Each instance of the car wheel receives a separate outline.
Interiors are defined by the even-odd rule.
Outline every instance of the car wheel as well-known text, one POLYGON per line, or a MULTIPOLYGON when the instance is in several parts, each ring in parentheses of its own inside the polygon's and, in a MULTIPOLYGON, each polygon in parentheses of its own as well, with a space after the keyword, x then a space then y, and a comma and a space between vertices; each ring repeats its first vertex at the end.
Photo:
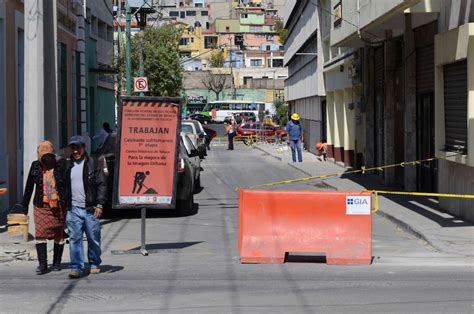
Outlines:
POLYGON ((189 187, 189 190, 185 199, 178 199, 176 205, 176 211, 179 216, 188 216, 192 215, 196 213, 196 211, 194 207, 194 180, 192 180, 191 183, 192 187, 189 187))
POLYGON ((194 193, 199 193, 201 188, 202 188, 201 184, 200 173, 199 175, 195 182, 194 187, 194 193))
POLYGON ((251 145, 251 141, 247 136, 245 139, 244 137, 243 143, 248 146, 251 145))

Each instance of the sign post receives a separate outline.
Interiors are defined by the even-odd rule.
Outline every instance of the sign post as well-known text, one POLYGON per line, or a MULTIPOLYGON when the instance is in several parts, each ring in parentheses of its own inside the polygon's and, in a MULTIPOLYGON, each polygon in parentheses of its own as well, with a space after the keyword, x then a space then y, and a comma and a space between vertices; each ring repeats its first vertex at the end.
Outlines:
POLYGON ((176 203, 177 165, 179 138, 181 98, 145 97, 122 97, 120 103, 119 112, 114 186, 113 209, 127 209, 134 210, 141 209, 141 243, 140 250, 112 251, 113 254, 121 254, 140 253, 145 256, 149 253, 146 249, 146 209, 153 209, 174 208, 176 203))

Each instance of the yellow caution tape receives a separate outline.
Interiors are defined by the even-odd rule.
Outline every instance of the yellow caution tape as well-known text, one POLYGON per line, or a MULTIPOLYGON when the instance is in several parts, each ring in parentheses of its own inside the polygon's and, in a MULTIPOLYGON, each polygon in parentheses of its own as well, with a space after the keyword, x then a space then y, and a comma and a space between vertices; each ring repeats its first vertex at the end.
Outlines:
POLYGON ((365 190, 362 192, 370 192, 374 194, 375 198, 375 206, 372 212, 375 213, 379 210, 379 194, 392 195, 406 195, 410 196, 431 197, 438 197, 453 198, 470 199, 474 199, 474 195, 458 194, 440 193, 418 192, 395 191, 375 190, 365 190))
POLYGON ((403 167, 406 165, 417 165, 426 162, 432 162, 430 161, 445 159, 459 155, 458 153, 443 157, 436 157, 419 160, 415 161, 405 162, 389 165, 366 168, 365 166, 360 169, 356 170, 342 172, 338 173, 321 175, 308 177, 298 178, 290 180, 281 181, 259 184, 248 187, 248 189, 252 189, 257 188, 288 184, 319 179, 324 179, 332 177, 336 177, 349 174, 355 174, 359 173, 364 174, 369 171, 379 171, 381 172, 389 168, 399 167, 403 167))

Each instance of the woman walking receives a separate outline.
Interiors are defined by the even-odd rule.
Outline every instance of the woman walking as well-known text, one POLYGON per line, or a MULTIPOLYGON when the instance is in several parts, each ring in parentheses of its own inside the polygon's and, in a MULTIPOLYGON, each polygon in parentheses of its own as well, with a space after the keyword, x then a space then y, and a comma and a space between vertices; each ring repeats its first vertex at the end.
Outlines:
POLYGON ((227 121, 224 122, 225 126, 225 131, 228 137, 228 150, 233 150, 234 148, 233 143, 233 139, 235 135, 235 131, 233 125, 227 121))
POLYGON ((34 211, 35 239, 39 265, 36 271, 40 275, 47 272, 47 240, 54 240, 54 255, 52 269, 58 271, 61 269, 61 259, 63 252, 64 245, 65 213, 65 207, 63 203, 64 187, 64 183, 61 174, 61 162, 56 158, 54 146, 50 141, 42 141, 38 147, 38 159, 31 164, 24 192, 23 203, 23 209, 25 214, 27 214, 30 201, 34 189, 35 191, 33 199, 34 211))

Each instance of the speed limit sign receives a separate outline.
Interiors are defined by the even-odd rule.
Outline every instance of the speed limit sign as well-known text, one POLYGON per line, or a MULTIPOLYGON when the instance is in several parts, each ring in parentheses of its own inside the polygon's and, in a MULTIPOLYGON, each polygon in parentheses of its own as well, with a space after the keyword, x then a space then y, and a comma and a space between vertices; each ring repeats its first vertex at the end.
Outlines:
POLYGON ((135 77, 134 80, 134 92, 148 92, 148 86, 147 77, 135 77))

